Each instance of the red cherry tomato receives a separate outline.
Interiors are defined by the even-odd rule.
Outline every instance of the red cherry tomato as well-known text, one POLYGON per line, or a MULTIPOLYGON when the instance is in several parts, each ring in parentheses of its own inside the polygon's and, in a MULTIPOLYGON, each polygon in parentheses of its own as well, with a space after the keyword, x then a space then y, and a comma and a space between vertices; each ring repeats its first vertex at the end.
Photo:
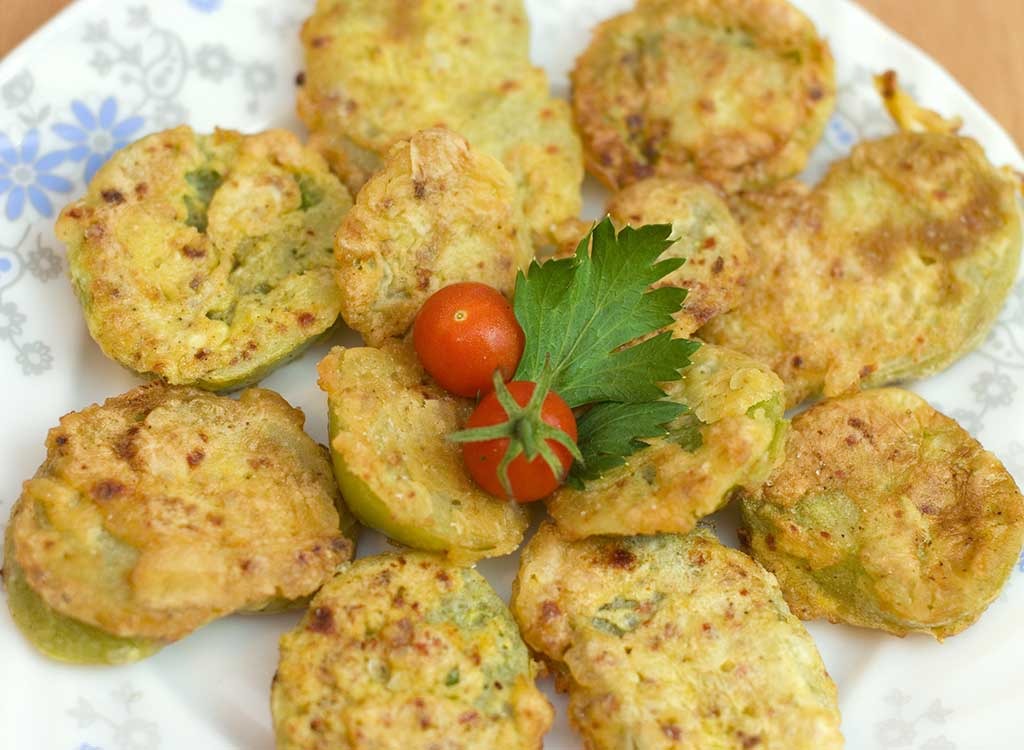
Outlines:
MULTIPOLYGON (((521 503, 534 501, 550 495, 560 486, 573 462, 572 454, 562 445, 548 438, 546 442, 562 465, 561 475, 555 476, 543 458, 538 455, 530 462, 522 453, 508 465, 508 475, 514 500, 521 503)), ((463 459, 470 476, 485 490, 496 497, 508 498, 498 473, 500 463, 511 443, 509 437, 462 444, 463 459)), ((541 418, 543 422, 563 431, 575 442, 577 438, 577 426, 572 410, 562 398, 553 392, 549 392, 541 407, 541 418)), ((507 421, 507 414, 492 391, 483 398, 467 422, 466 429, 495 425, 507 421)), ((515 401, 523 407, 527 404, 536 386, 533 382, 512 381, 507 386, 515 401)))
POLYGON ((417 315, 413 329, 413 344, 426 371, 444 388, 457 396, 472 397, 490 392, 493 388, 493 373, 499 369, 505 381, 512 377, 517 367, 525 345, 524 334, 509 303, 501 293, 488 285, 472 282, 462 282, 445 287, 428 298, 417 315))

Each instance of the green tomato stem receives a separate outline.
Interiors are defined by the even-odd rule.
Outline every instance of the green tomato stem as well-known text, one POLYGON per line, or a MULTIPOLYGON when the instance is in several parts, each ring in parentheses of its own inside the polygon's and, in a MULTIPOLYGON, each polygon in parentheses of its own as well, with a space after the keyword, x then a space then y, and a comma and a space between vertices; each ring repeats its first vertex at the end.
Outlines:
POLYGON ((546 366, 526 405, 520 405, 511 394, 499 371, 494 372, 494 394, 506 415, 506 420, 498 424, 462 430, 449 435, 448 439, 456 443, 481 442, 498 439, 506 439, 510 442, 498 466, 498 477, 503 489, 509 497, 515 499, 508 474, 508 466, 521 455, 531 462, 539 455, 557 479, 563 480, 566 473, 554 451, 547 441, 550 440, 562 446, 578 461, 583 460, 577 445, 567 433, 545 422, 542 417, 542 408, 549 392, 553 374, 550 367, 546 366))

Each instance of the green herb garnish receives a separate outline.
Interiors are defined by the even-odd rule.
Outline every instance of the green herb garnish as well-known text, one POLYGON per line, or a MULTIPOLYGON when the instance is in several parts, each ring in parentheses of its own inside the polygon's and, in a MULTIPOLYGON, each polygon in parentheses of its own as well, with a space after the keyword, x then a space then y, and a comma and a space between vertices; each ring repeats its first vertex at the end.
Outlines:
POLYGON ((571 407, 591 406, 579 420, 579 449, 583 457, 574 464, 572 476, 577 484, 624 462, 625 457, 645 447, 643 440, 667 434, 667 425, 686 411, 683 405, 665 401, 661 383, 677 380, 700 343, 684 339, 674 339, 666 329, 685 299, 687 290, 675 287, 649 288, 682 265, 684 259, 658 259, 672 245, 670 225, 651 225, 636 229, 627 227, 616 233, 610 219, 605 218, 579 243, 574 257, 531 264, 527 274, 520 273, 515 287, 514 312, 525 334, 526 346, 514 379, 548 383, 571 407))

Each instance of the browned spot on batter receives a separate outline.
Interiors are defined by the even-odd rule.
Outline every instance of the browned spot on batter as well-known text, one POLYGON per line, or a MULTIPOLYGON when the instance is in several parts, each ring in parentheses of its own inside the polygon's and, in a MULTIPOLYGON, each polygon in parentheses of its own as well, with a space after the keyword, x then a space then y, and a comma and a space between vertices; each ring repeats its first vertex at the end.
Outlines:
POLYGON ((115 189, 106 189, 101 192, 101 196, 106 203, 115 205, 119 205, 125 203, 125 197, 121 192, 115 189))
POLYGON ((82 217, 83 213, 81 209, 77 207, 73 208, 68 211, 68 216, 74 219, 79 219, 82 217))
POLYGON ((654 167, 649 164, 637 162, 633 164, 632 172, 637 179, 643 179, 652 176, 655 172, 654 167))
POLYGON ((191 468, 194 468, 200 464, 205 457, 204 451, 198 448, 196 448, 186 455, 186 461, 191 468))
POLYGON ((94 484, 91 489, 91 494, 96 500, 103 501, 109 500, 118 496, 124 492, 126 488, 121 482, 112 479, 108 480, 102 480, 94 484))
POLYGON ((416 199, 421 199, 425 197, 426 193, 426 186, 424 182, 420 180, 414 180, 414 195, 416 199))
POLYGON ((776 540, 773 534, 769 534, 765 536, 765 543, 768 549, 772 551, 776 551, 776 540))
POLYGON ((192 247, 192 246, 187 245, 182 247, 181 251, 183 255, 191 259, 198 259, 206 256, 206 252, 204 249, 192 247))
POLYGON ((801 356, 797 355, 792 357, 791 363, 793 367, 797 369, 801 368, 803 364, 803 360, 801 356))
POLYGON ((300 326, 304 328, 313 325, 316 320, 316 316, 309 312, 302 312, 297 315, 297 320, 300 326))
POLYGON ((148 193, 148 184, 144 182, 140 182, 135 185, 134 190, 135 194, 138 199, 144 198, 148 193))
POLYGON ((552 600, 545 600, 541 606, 541 618, 543 623, 547 624, 559 618, 562 613, 557 603, 552 600))
POLYGON ((872 374, 876 370, 876 366, 872 364, 868 365, 865 365, 860 369, 859 374, 861 378, 865 378, 872 374))
POLYGON ((611 566, 622 569, 630 569, 636 564, 636 558, 634 554, 627 549, 622 547, 615 547, 609 555, 608 561, 611 566))
POLYGON ((721 273, 724 268, 724 260, 720 255, 714 262, 711 267, 712 274, 717 274, 721 273))
POLYGON ((209 356, 210 352, 205 348, 201 348, 194 353, 194 358, 198 360, 203 360, 209 356))
POLYGON ((311 43, 314 48, 321 48, 331 43, 333 37, 327 36, 317 36, 312 39, 311 43))
POLYGON ((429 289, 432 274, 429 269, 420 267, 416 268, 417 288, 422 291, 429 289))
POLYGON ((305 85, 306 81, 306 75, 304 71, 300 71, 295 77, 295 85, 300 87, 305 85))
POLYGON ((664 735, 671 740, 676 741, 681 739, 683 735, 681 728, 673 724, 666 725, 662 725, 661 729, 664 735))
POLYGON ((334 618, 332 610, 327 607, 320 606, 313 609, 310 614, 310 620, 306 630, 323 634, 330 634, 334 632, 334 618))

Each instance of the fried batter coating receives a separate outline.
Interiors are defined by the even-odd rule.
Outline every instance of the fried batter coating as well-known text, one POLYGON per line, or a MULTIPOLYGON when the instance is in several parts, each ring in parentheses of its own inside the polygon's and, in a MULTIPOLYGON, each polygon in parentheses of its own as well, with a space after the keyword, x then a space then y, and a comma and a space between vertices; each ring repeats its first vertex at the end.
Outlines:
POLYGON ((340 294, 333 279, 332 237, 351 201, 346 189, 328 170, 323 160, 286 131, 272 131, 250 136, 220 129, 212 135, 196 135, 187 125, 146 137, 118 152, 94 177, 84 198, 66 207, 56 222, 57 236, 67 245, 70 274, 92 336, 108 356, 131 369, 176 384, 190 384, 214 390, 234 389, 256 381, 295 356, 334 325, 340 311, 340 294))
POLYGON ((411 552, 387 554, 359 560, 319 591, 300 625, 281 639, 279 666, 273 682, 272 705, 278 750, 383 750, 470 749, 538 750, 553 719, 553 709, 534 683, 534 666, 508 609, 479 572, 453 566, 433 554, 411 552))
POLYGON ((471 401, 448 394, 425 374, 412 347, 392 340, 380 348, 334 348, 319 365, 320 387, 328 394, 329 428, 335 473, 349 507, 361 522, 410 547, 446 552, 454 561, 465 562, 506 554, 518 548, 529 522, 524 507, 493 497, 479 488, 465 471, 458 446, 445 438, 462 427, 473 407, 471 401))
POLYGON ((765 193, 740 196, 736 210, 760 271, 751 276, 747 297, 737 308, 708 322, 697 334, 705 340, 740 350, 771 367, 785 381, 789 406, 818 395, 835 396, 862 386, 875 386, 938 372, 974 348, 985 337, 1014 281, 1020 257, 1021 227, 1013 178, 994 168, 974 140, 946 133, 903 133, 858 145, 848 158, 834 164, 822 183, 812 190, 792 181, 765 193))
POLYGON ((423 129, 442 126, 463 134, 473 146, 501 160, 513 175, 529 224, 538 239, 549 240, 560 222, 577 216, 581 208, 582 152, 567 103, 550 97, 546 73, 529 62, 529 26, 521 0, 496 0, 492 2, 462 2, 458 0, 321 0, 301 31, 307 65, 297 104, 299 116, 311 130, 311 145, 320 149, 355 193, 370 176, 392 143, 423 129))
POLYGON ((218 617, 240 610, 257 610, 310 596, 353 552, 354 524, 341 502, 326 451, 302 431, 303 415, 270 390, 248 389, 236 400, 189 388, 151 384, 66 416, 47 436, 47 460, 27 483, 12 513, 5 552, 4 576, 14 619, 30 641, 46 654, 64 661, 116 663, 142 657, 218 617))
POLYGON ((784 0, 638 0, 635 9, 599 24, 588 48, 578 59, 571 75, 573 113, 583 141, 587 169, 613 190, 650 176, 698 175, 730 191, 763 187, 800 172, 823 132, 834 105, 835 87, 833 57, 808 18, 784 0))
POLYGON ((820 403, 794 419, 787 459, 761 490, 743 497, 741 538, 758 560, 776 575, 795 614, 804 619, 822 618, 902 635, 912 632, 930 633, 938 639, 957 634, 976 621, 1000 591, 1019 556, 1024 538, 1024 499, 1004 466, 953 420, 935 411, 920 397, 903 389, 885 388, 820 403))
POLYGON ((582 490, 566 485, 546 501, 549 512, 567 539, 600 534, 625 535, 691 531, 700 519, 726 505, 738 487, 755 489, 783 459, 788 424, 783 415, 783 385, 774 373, 743 355, 716 346, 702 345, 691 358, 693 363, 683 372, 682 379, 665 385, 668 398, 689 407, 671 426, 669 436, 647 441, 650 445, 629 457, 625 464, 587 482, 582 490))
MULTIPOLYGON (((676 286, 688 289, 688 294, 672 328, 678 335, 688 336, 713 317, 732 309, 744 298, 748 276, 754 271, 754 264, 745 239, 728 206, 710 186, 698 180, 682 177, 644 179, 613 195, 605 208, 617 227, 671 224, 674 243, 662 258, 685 258, 685 264, 654 286, 676 286)), ((575 253, 580 236, 590 230, 580 222, 577 233, 568 235, 558 253, 562 257, 575 253)))
POLYGON ((510 605, 528 645, 552 663, 559 688, 569 690, 569 720, 582 735, 587 750, 682 748, 757 748, 761 750, 837 750, 843 746, 836 690, 808 633, 789 610, 773 576, 741 552, 724 547, 704 528, 690 534, 616 538, 596 537, 571 543, 552 524, 544 524, 524 549, 510 605))
POLYGON ((337 281, 342 291, 341 313, 348 325, 361 334, 368 345, 378 346, 389 337, 402 336, 411 326, 423 302, 438 289, 461 280, 486 283, 510 296, 518 270, 528 265, 534 253, 510 175, 499 161, 470 147, 460 135, 441 129, 430 129, 393 145, 382 168, 359 192, 355 205, 342 222, 336 237, 337 281))

